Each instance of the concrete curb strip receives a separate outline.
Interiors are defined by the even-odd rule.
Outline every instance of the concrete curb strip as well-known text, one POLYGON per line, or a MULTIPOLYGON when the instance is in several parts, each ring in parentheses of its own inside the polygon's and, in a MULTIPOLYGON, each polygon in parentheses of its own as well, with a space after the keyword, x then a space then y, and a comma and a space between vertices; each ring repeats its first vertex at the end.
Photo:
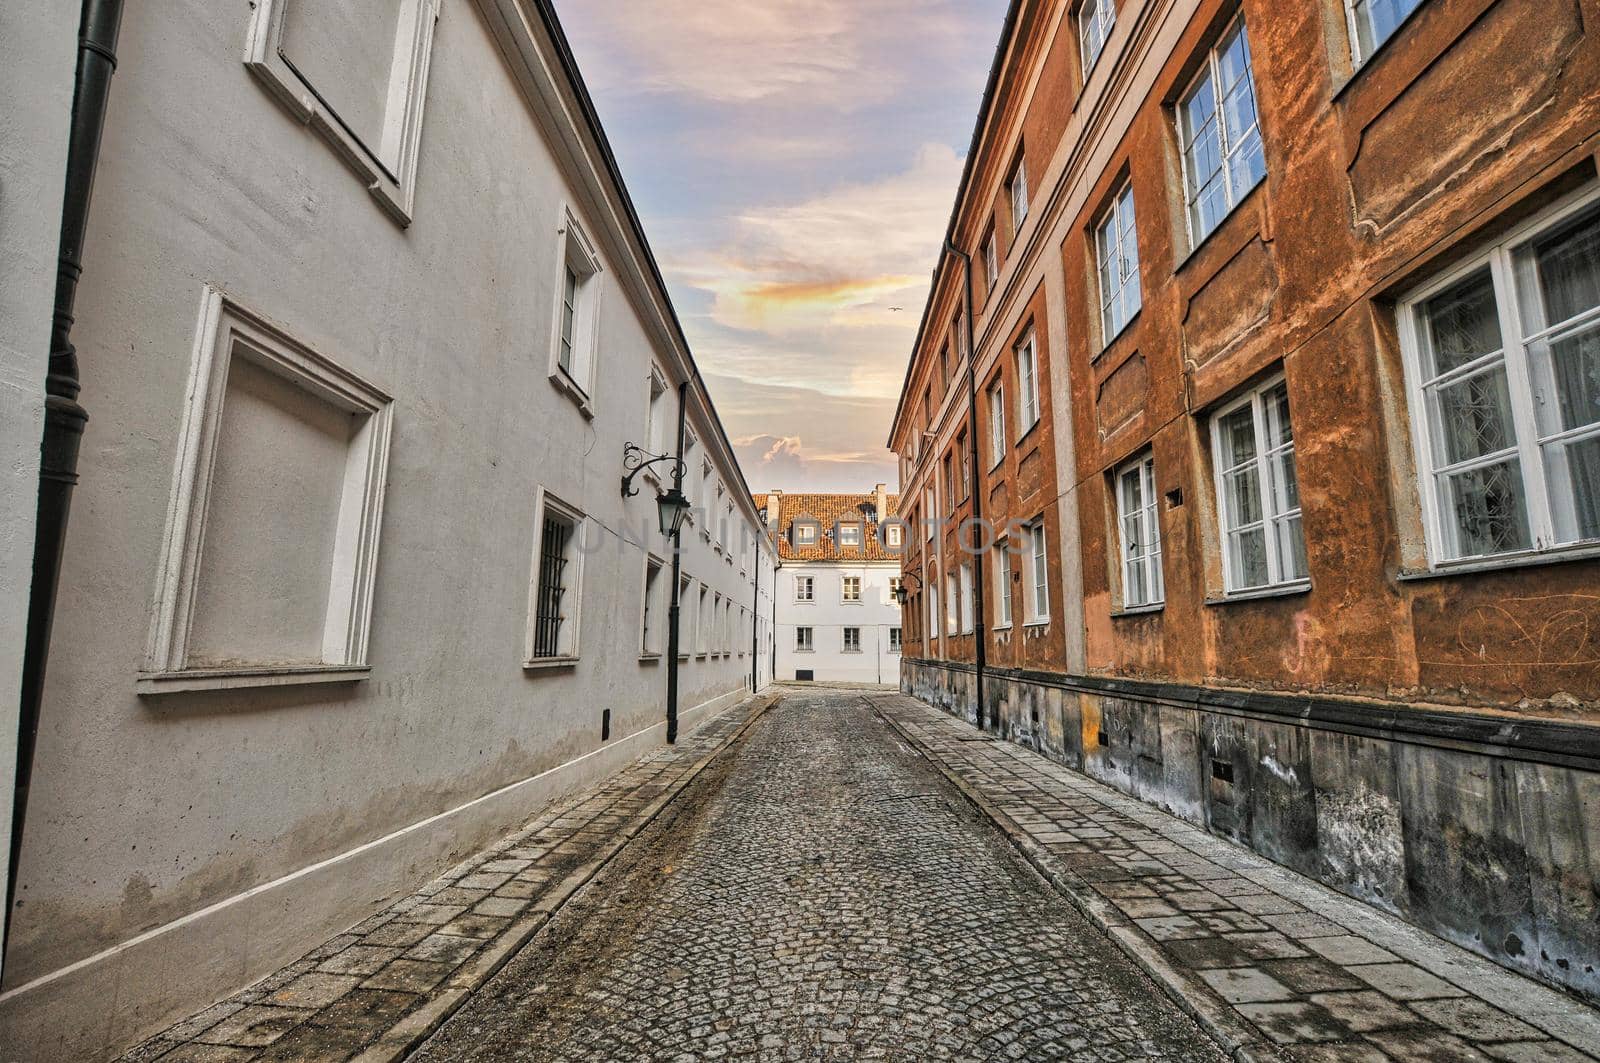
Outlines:
POLYGON ((1038 873, 1142 969, 1183 1011, 1192 1016, 1206 1033, 1231 1057, 1241 1063, 1276 1063, 1286 1058, 1271 1045, 1263 1042, 1235 1017, 1233 1009, 1202 981, 1179 973, 1128 922, 1125 916, 1041 846, 1013 820, 937 758, 931 755, 923 743, 880 707, 872 697, 863 697, 881 719, 949 781, 976 809, 989 819, 1038 873))

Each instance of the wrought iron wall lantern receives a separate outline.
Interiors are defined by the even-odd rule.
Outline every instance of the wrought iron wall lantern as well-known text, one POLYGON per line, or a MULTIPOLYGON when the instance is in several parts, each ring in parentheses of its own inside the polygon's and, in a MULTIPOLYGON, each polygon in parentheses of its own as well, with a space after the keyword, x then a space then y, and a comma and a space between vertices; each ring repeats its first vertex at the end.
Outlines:
POLYGON ((921 579, 913 572, 902 572, 900 584, 895 591, 895 596, 902 607, 906 604, 911 590, 906 585, 905 580, 911 580, 916 581, 917 587, 920 591, 921 585, 921 579))
POLYGON ((625 473, 621 480, 621 493, 624 498, 637 496, 639 489, 633 486, 633 479, 645 469, 661 463, 671 463, 673 482, 671 487, 657 492, 659 526, 663 536, 676 539, 691 505, 681 490, 681 483, 687 469, 681 459, 669 454, 653 455, 633 443, 625 443, 623 464, 625 473))

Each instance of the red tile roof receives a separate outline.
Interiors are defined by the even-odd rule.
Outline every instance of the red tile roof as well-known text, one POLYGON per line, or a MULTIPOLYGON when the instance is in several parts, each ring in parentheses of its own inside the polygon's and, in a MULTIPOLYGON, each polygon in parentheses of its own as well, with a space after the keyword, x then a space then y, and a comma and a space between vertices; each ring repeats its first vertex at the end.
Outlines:
MULTIPOLYGON (((779 557, 784 561, 898 561, 904 547, 888 547, 880 536, 878 521, 898 517, 899 494, 885 494, 885 514, 875 514, 876 493, 853 494, 785 493, 772 492, 770 496, 780 502, 777 519, 767 514, 769 530, 778 536, 779 557), (862 546, 841 546, 836 541, 838 525, 854 523, 862 526, 862 546), (817 526, 817 543, 803 546, 795 545, 794 529, 796 522, 817 526)), ((754 494, 757 508, 766 509, 769 494, 754 494)))

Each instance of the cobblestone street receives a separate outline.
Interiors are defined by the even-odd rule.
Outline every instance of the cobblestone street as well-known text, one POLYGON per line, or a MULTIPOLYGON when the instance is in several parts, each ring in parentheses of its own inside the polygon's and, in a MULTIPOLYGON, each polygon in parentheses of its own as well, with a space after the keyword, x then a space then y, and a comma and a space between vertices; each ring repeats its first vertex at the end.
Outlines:
POLYGON ((1210 1038, 1105 937, 1038 877, 944 779, 898 738, 857 691, 819 689, 791 694, 694 783, 667 813, 449 1021, 415 1058, 437 1063, 456 1060, 805 1059, 1222 1059, 1210 1038))

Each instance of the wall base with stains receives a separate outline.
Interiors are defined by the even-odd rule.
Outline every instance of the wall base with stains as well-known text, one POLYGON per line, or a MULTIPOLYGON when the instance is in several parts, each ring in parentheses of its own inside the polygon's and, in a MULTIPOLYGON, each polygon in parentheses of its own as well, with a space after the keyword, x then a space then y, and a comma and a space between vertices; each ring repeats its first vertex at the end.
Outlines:
MULTIPOLYGON (((1382 702, 1299 696, 1012 670, 985 670, 986 715, 1006 738, 1511 968, 1594 1001, 1600 998, 1600 727, 1382 702)), ((970 665, 907 658, 902 671, 902 691, 974 723, 976 676, 970 665)))

